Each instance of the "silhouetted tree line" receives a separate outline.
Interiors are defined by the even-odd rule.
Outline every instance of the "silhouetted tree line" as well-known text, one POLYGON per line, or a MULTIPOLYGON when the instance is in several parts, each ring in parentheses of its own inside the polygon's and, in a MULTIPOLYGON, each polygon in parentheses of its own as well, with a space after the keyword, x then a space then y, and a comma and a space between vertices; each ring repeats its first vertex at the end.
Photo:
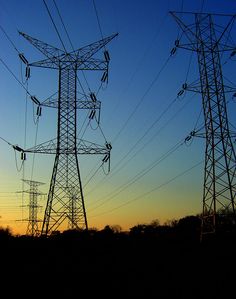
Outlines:
POLYGON ((0 228, 0 249, 2 281, 1 286, 3 297, 12 298, 25 297, 26 293, 32 298, 32 294, 36 294, 40 298, 44 298, 46 293, 48 298, 76 298, 83 295, 89 298, 93 296, 104 298, 179 298, 183 299, 196 298, 231 298, 231 290, 228 286, 234 284, 234 276, 227 275, 236 265, 235 255, 236 245, 236 238, 219 239, 208 242, 200 243, 200 237, 201 223, 200 216, 187 216, 177 220, 170 220, 163 224, 156 220, 146 224, 138 224, 132 227, 127 231, 123 231, 119 225, 107 225, 101 230, 94 228, 87 230, 67 230, 63 232, 54 232, 49 238, 25 236, 14 236, 9 228, 0 228), (199 274, 203 282, 210 282, 199 284, 199 274))
MULTIPOLYGON (((92 228, 88 230, 66 230, 62 232, 58 231, 53 232, 48 239, 57 240, 85 240, 94 239, 104 241, 108 240, 129 239, 135 239, 146 240, 150 239, 162 241, 176 241, 195 242, 199 242, 201 230, 201 219, 200 215, 184 217, 178 220, 168 220, 162 226, 157 218, 148 224, 138 224, 130 228, 129 231, 122 231, 121 225, 106 225, 103 229, 99 230, 96 228, 92 228)), ((231 227, 235 227, 235 219, 230 212, 224 213, 221 212, 217 217, 223 231, 230 230, 231 227)), ((0 241, 6 241, 12 239, 34 239, 36 238, 24 235, 20 235, 14 236, 9 227, 5 228, 0 228, 0 241)))

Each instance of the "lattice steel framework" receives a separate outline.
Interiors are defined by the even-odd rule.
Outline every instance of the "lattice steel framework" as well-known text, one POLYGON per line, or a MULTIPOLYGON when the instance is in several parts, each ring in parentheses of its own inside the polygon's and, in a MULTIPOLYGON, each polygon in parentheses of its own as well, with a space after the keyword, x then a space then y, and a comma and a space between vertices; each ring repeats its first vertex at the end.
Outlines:
POLYGON ((202 224, 202 235, 208 233, 214 233, 221 229, 221 223, 226 215, 232 219, 235 224, 235 217, 236 175, 236 161, 235 150, 231 138, 231 134, 228 121, 226 99, 226 93, 236 90, 224 84, 221 63, 221 55, 223 51, 231 51, 235 49, 234 45, 231 41, 229 34, 236 16, 214 15, 206 13, 182 13, 170 12, 182 30, 187 41, 186 43, 177 41, 177 47, 197 52, 198 63, 200 78, 200 84, 191 84, 187 89, 197 92, 201 92, 202 98, 202 104, 204 113, 205 129, 204 136, 206 140, 205 155, 204 182, 202 224), (214 23, 217 17, 219 24, 214 23))
POLYGON ((30 186, 30 188, 29 190, 25 190, 24 192, 29 194, 29 206, 28 204, 29 211, 29 215, 27 220, 28 222, 26 233, 27 235, 34 236, 38 236, 40 233, 39 227, 38 222, 39 224, 40 220, 38 220, 38 208, 40 207, 38 204, 38 196, 40 196, 44 194, 38 191, 38 186, 45 184, 43 183, 31 180, 24 180, 26 179, 22 180, 30 186))
POLYGON ((68 229, 88 228, 82 185, 79 167, 78 154, 96 154, 105 155, 105 162, 110 158, 110 147, 97 145, 77 138, 77 109, 88 109, 95 112, 100 109, 101 103, 92 97, 88 97, 81 99, 77 99, 77 70, 103 70, 106 77, 107 76, 109 60, 106 52, 105 59, 96 59, 91 57, 96 53, 115 37, 116 34, 84 47, 69 53, 61 50, 29 36, 24 33, 19 33, 25 38, 34 46, 44 54, 47 58, 29 65, 33 66, 47 68, 58 69, 59 73, 58 99, 53 99, 49 98, 40 105, 57 109, 58 113, 57 128, 57 138, 36 146, 36 147, 26 150, 26 152, 56 154, 51 180, 46 208, 42 228, 42 235, 47 235, 52 233, 53 231, 60 230, 67 221, 68 229))

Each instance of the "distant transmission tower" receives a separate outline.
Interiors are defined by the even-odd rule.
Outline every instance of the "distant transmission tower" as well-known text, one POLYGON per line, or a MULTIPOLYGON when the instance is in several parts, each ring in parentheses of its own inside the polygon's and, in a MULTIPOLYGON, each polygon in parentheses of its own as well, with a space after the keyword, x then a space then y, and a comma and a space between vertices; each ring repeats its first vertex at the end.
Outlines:
POLYGON ((221 227, 221 222, 225 217, 230 215, 235 222, 236 170, 236 157, 228 122, 226 99, 226 93, 236 90, 224 84, 221 63, 222 51, 235 51, 235 46, 230 38, 230 33, 236 15, 219 15, 204 13, 184 13, 170 12, 182 30, 186 39, 185 43, 176 40, 176 46, 192 51, 197 53, 199 71, 200 75, 200 84, 191 84, 186 88, 195 92, 200 92, 202 96, 202 103, 204 115, 205 127, 205 133, 201 135, 206 138, 205 157, 204 182, 202 224, 202 235, 219 231, 221 227), (215 24, 217 17, 219 22, 215 24))
POLYGON ((31 180, 24 180, 26 179, 22 180, 30 186, 30 188, 29 190, 25 190, 24 192, 29 194, 29 206, 28 204, 29 212, 29 216, 27 220, 28 222, 26 234, 32 236, 38 236, 40 233, 38 223, 39 223, 38 216, 38 208, 40 207, 38 204, 38 196, 42 195, 44 194, 38 191, 38 186, 45 184, 43 183, 31 180))
POLYGON ((101 146, 78 138, 77 133, 77 109, 86 109, 90 110, 89 118, 92 119, 97 111, 100 111, 101 102, 96 100, 96 95, 93 93, 81 99, 77 99, 77 70, 100 70, 104 71, 102 78, 103 83, 107 79, 108 75, 109 55, 107 51, 104 51, 104 59, 96 59, 92 57, 96 53, 114 38, 117 34, 111 36, 74 51, 68 53, 29 36, 24 33, 19 33, 35 47, 45 55, 45 59, 28 65, 32 66, 59 70, 58 99, 49 98, 41 104, 35 97, 31 99, 39 105, 48 107, 57 108, 58 113, 57 124, 57 138, 36 146, 26 151, 36 153, 55 154, 55 159, 42 229, 42 235, 47 235, 57 230, 66 228, 64 224, 66 221, 70 229, 88 228, 85 206, 79 167, 78 154, 99 154, 104 155, 103 162, 110 161, 110 155, 111 145, 101 146))

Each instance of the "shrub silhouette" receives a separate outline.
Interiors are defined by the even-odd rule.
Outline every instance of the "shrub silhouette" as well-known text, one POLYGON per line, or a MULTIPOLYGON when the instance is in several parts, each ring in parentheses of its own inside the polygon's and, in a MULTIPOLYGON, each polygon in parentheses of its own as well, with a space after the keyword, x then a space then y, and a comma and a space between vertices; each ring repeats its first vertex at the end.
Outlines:
POLYGON ((12 236, 11 229, 9 227, 5 228, 0 227, 0 240, 7 240, 11 238, 12 236))

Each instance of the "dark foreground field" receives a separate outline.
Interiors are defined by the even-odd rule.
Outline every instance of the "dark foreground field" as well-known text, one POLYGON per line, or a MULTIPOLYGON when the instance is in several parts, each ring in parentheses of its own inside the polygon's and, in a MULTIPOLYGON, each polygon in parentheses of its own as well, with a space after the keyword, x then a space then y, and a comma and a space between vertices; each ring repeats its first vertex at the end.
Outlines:
POLYGON ((168 230, 163 233, 163 229, 153 232, 145 233, 141 232, 125 233, 117 233, 106 231, 86 234, 85 232, 68 232, 48 239, 21 237, 6 237, 0 238, 1 254, 1 291, 0 298, 134 298, 235 298, 236 241, 233 236, 220 236, 214 239, 208 240, 200 244, 196 234, 168 230))

